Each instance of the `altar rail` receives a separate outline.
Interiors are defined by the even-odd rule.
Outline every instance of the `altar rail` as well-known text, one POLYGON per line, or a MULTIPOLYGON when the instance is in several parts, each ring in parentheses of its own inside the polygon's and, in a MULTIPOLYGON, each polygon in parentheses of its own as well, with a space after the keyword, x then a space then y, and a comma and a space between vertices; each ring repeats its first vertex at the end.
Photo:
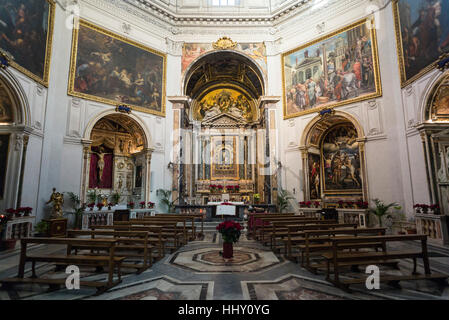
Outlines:
MULTIPOLYGON (((89 230, 91 226, 113 225, 114 221, 114 214, 115 210, 96 210, 92 211, 84 211, 82 219, 82 230, 89 230)), ((136 219, 142 218, 148 216, 154 216, 156 212, 154 209, 128 209, 130 212, 130 219, 136 219)))
MULTIPOLYGON (((357 223, 359 227, 363 227, 363 228, 367 227, 368 223, 368 216, 369 214, 367 209, 354 209, 340 208, 336 208, 338 215, 338 219, 339 223, 357 223)), ((321 212, 322 208, 304 208, 300 207, 298 211, 300 215, 304 215, 306 217, 321 217, 320 210, 321 212)))
POLYGON ((4 235, 4 240, 17 239, 25 238, 31 236, 33 224, 35 221, 36 216, 23 216, 21 217, 14 217, 8 221, 6 227, 6 231, 4 235))
POLYGON ((448 221, 448 216, 444 215, 422 214, 416 214, 415 218, 417 231, 418 234, 423 234, 428 236, 428 240, 437 244, 444 245, 449 244, 448 221))

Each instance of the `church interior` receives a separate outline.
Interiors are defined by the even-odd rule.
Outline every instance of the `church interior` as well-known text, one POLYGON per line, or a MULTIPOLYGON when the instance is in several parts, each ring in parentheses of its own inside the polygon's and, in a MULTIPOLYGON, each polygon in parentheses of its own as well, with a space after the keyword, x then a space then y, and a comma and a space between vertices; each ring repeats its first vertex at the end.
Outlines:
POLYGON ((449 0, 0 0, 0 300, 449 300, 449 0))

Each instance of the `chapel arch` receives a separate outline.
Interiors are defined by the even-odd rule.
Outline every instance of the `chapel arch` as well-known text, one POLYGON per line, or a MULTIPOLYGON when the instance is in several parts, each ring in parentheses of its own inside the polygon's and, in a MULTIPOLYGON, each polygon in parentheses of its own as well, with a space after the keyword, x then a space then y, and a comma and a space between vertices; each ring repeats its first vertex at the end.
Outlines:
POLYGON ((325 206, 335 206, 339 200, 351 201, 368 200, 367 179, 365 157, 365 138, 363 129, 357 119, 348 113, 332 110, 328 110, 310 121, 306 127, 301 138, 301 145, 304 173, 304 199, 322 201, 325 206))
POLYGON ((110 194, 118 191, 122 196, 122 202, 129 201, 149 201, 151 172, 150 171, 152 150, 149 146, 150 138, 145 127, 136 118, 126 114, 116 112, 112 112, 98 116, 89 123, 85 131, 86 138, 84 142, 84 157, 83 188, 82 193, 86 199, 89 190, 97 189, 103 194, 110 194))

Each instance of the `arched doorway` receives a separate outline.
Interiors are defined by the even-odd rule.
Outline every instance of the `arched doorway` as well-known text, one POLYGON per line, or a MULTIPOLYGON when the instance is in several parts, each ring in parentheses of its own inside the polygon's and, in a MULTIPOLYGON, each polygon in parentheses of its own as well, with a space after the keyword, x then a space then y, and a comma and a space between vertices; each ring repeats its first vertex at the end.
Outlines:
POLYGON ((327 110, 327 112, 323 112, 309 123, 304 132, 301 145, 304 172, 305 200, 314 200, 321 201, 325 207, 336 207, 339 201, 366 201, 368 197, 364 143, 365 139, 362 128, 355 118, 343 112, 327 110))
MULTIPOLYGON (((276 185, 275 171, 271 167, 273 153, 269 148, 274 148, 275 140, 269 131, 275 128, 275 112, 269 113, 267 106, 276 103, 279 99, 265 97, 265 77, 259 66, 249 57, 233 50, 215 50, 200 57, 187 69, 183 82, 184 103, 178 117, 176 107, 174 113, 175 125, 180 129, 179 166, 175 161, 173 189, 177 191, 175 196, 180 198, 179 204, 190 204, 205 205, 209 202, 218 202, 224 200, 239 202, 253 202, 255 193, 260 195, 260 202, 270 204, 275 199, 276 185)), ((171 101, 176 103, 179 99, 171 101)))
POLYGON ((32 130, 29 126, 29 113, 28 102, 21 86, 14 76, 6 69, 0 69, 0 209, 21 207, 21 203, 22 185, 26 159, 26 153, 30 134, 32 130))
POLYGON ((150 171, 152 150, 148 146, 148 136, 141 124, 131 117, 121 113, 110 113, 97 120, 86 132, 89 138, 85 143, 84 154, 83 191, 85 201, 90 202, 88 195, 93 191, 109 197, 112 193, 119 193, 121 197, 120 203, 149 201, 150 191, 150 171))

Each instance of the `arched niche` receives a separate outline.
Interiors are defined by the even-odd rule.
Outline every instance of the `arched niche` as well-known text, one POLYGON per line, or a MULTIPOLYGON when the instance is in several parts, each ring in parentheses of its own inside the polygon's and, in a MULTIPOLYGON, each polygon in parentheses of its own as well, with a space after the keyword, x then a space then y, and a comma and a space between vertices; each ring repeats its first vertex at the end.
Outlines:
POLYGON ((422 105, 422 123, 417 127, 420 133, 424 152, 424 158, 427 172, 429 197, 431 204, 438 204, 445 215, 449 214, 449 72, 445 72, 435 80, 426 92, 422 105))
POLYGON ((105 112, 92 119, 86 127, 85 134, 83 141, 84 147, 83 178, 82 191, 83 199, 86 199, 88 192, 94 189, 98 189, 103 194, 109 195, 114 192, 119 192, 122 196, 122 203, 130 201, 149 201, 150 194, 151 164, 152 149, 149 145, 150 137, 147 129, 137 116, 116 112, 105 112))
POLYGON ((29 138, 29 134, 34 130, 30 127, 31 119, 28 101, 21 85, 14 75, 7 69, 0 69, 0 210, 11 207, 15 208, 21 205, 21 198, 23 177, 26 160, 26 155, 29 138))
POLYGON ((327 206, 335 206, 339 200, 355 201, 368 199, 365 153, 365 138, 363 129, 355 117, 342 111, 329 111, 312 119, 306 127, 301 138, 301 147, 304 172, 304 199, 322 201, 327 206))

